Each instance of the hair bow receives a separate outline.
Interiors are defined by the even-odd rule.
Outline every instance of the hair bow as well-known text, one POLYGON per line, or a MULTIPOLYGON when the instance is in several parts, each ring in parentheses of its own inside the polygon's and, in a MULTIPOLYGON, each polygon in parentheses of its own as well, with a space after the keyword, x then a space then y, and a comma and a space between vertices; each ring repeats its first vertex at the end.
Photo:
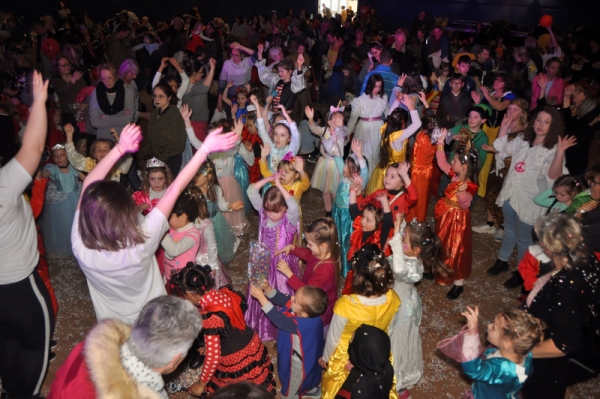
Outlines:
POLYGON ((343 112, 345 108, 344 106, 334 107, 335 106, 330 106, 330 115, 336 112, 343 112))
POLYGON ((288 152, 283 156, 282 161, 288 161, 294 163, 295 161, 295 157, 292 152, 288 152))

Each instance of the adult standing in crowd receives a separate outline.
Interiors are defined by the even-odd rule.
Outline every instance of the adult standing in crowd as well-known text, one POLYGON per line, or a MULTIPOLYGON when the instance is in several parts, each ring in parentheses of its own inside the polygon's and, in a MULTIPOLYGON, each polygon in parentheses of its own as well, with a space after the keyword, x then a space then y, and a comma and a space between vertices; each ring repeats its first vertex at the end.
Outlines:
POLYGON ((98 68, 100 77, 100 81, 92 93, 90 100, 90 117, 93 127, 97 129, 97 139, 104 139, 115 140, 110 131, 113 127, 119 134, 124 126, 137 120, 138 116, 138 110, 136 106, 136 90, 130 85, 126 85, 119 78, 115 67, 109 63, 105 63, 98 68))
POLYGON ((8 397, 29 398, 38 398, 47 372, 51 338, 54 328, 54 316, 48 291, 36 270, 39 258, 36 228, 31 207, 24 199, 23 193, 38 170, 45 143, 47 128, 46 102, 48 82, 43 81, 41 74, 34 71, 32 77, 33 102, 30 117, 22 141, 21 148, 14 158, 0 169, 0 254, 0 336, 0 377, 2 381, 2 387, 8 397))
POLYGON ((77 126, 74 113, 76 104, 76 99, 79 92, 87 86, 81 71, 72 72, 72 68, 71 63, 67 57, 58 54, 53 60, 52 66, 54 77, 51 83, 58 100, 63 125, 70 122, 73 126, 77 126))

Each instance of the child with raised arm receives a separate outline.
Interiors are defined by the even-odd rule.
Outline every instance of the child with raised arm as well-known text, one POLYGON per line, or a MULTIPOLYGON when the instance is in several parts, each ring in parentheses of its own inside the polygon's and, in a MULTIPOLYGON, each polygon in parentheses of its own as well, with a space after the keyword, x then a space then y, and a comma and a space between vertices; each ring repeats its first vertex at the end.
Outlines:
MULTIPOLYGON (((262 117, 256 120, 256 125, 258 129, 259 136, 264 144, 269 144, 271 151, 268 158, 268 168, 273 174, 277 172, 277 166, 286 153, 291 152, 294 156, 298 154, 301 142, 299 133, 296 124, 291 118, 283 106, 279 108, 286 119, 282 121, 276 122, 273 128, 273 139, 268 133, 264 121, 262 117)), ((255 95, 251 95, 250 99, 257 111, 257 116, 261 116, 263 108, 260 105, 255 95)))
POLYGON ((262 59, 261 45, 259 45, 258 58, 258 62, 254 65, 257 67, 260 81, 269 88, 269 92, 273 97, 273 108, 276 109, 281 105, 289 112, 293 110, 296 98, 296 94, 302 91, 305 87, 305 80, 303 74, 303 68, 304 58, 302 54, 299 54, 296 61, 296 65, 289 59, 284 59, 277 64, 278 74, 273 73, 266 65, 266 60, 262 59))
POLYGON ((320 390, 318 386, 321 380, 322 371, 318 361, 323 351, 323 324, 321 316, 328 307, 328 301, 326 293, 321 288, 310 286, 303 286, 293 295, 284 295, 266 283, 262 287, 250 286, 250 293, 261 305, 263 311, 267 317, 278 329, 277 349, 277 361, 278 375, 282 384, 281 394, 282 398, 302 398, 320 397, 320 390), (273 305, 280 306, 281 310, 276 309, 273 305))
POLYGON ((448 338, 438 343, 437 347, 445 354, 461 363, 463 372, 474 381, 470 390, 465 393, 465 398, 483 399, 496 398, 512 398, 519 397, 519 393, 524 383, 534 370, 532 366, 533 357, 530 351, 544 340, 544 325, 542 321, 521 310, 505 310, 496 315, 493 322, 488 325, 487 334, 487 341, 496 347, 484 350, 481 346, 478 328, 479 310, 477 306, 473 308, 469 307, 461 314, 467 318, 467 324, 458 336, 448 338))
MULTIPOLYGON (((248 196, 254 208, 259 211, 259 241, 266 245, 272 252, 268 277, 269 284, 284 294, 292 294, 293 290, 287 285, 287 277, 277 271, 277 263, 281 260, 286 261, 293 273, 299 276, 299 265, 296 257, 282 253, 275 255, 276 252, 293 243, 298 230, 298 224, 300 217, 300 209, 296 201, 290 193, 284 188, 278 175, 263 179, 257 183, 251 185, 248 189, 248 196), (274 181, 275 186, 268 187, 262 199, 258 191, 266 184, 274 181)), ((276 339, 276 329, 263 313, 259 303, 255 300, 249 300, 249 306, 245 316, 246 321, 259 335, 263 341, 276 339)))
POLYGON ((84 183, 81 197, 76 212, 71 235, 73 251, 87 280, 97 319, 115 318, 132 324, 144 304, 156 297, 166 293, 154 254, 168 228, 167 220, 178 197, 211 152, 227 150, 233 147, 237 139, 235 132, 223 134, 218 129, 209 134, 202 147, 182 170, 153 210, 144 218, 140 218, 138 208, 129 194, 119 183, 103 180, 123 154, 137 152, 141 138, 141 128, 130 123, 123 130, 119 142, 90 173, 84 183))

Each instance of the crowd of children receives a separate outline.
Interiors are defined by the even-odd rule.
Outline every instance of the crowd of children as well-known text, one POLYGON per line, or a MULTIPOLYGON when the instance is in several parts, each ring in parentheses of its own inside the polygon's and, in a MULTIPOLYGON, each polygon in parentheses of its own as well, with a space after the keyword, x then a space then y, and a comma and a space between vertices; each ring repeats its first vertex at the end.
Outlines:
MULTIPOLYGON (((291 114, 297 93, 304 89, 304 58, 278 60, 277 75, 258 51, 257 74, 270 91, 225 83, 225 93, 235 91, 235 96, 221 95, 219 109, 200 140, 191 105, 181 103, 190 80, 171 81, 178 96, 152 115, 157 120, 168 113, 179 122, 174 128, 195 151, 173 169, 174 159, 147 155, 140 170, 141 188, 135 191, 121 185, 143 140, 141 127, 128 123, 112 140, 98 139, 91 145, 89 158, 75 149, 73 125, 61 127, 65 139, 49 147, 50 162, 35 167, 18 155, 0 170, 0 182, 9 182, 9 171, 28 180, 37 173, 48 182, 39 223, 47 253, 75 257, 87 281, 97 320, 113 318, 132 323, 146 302, 163 295, 178 295, 197 306, 205 325, 189 355, 204 354, 203 365, 194 377, 173 385, 200 397, 235 382, 250 381, 274 393, 276 389, 273 364, 264 342, 277 341, 277 368, 282 398, 407 398, 425 373, 420 326, 424 317, 417 286, 425 279, 450 288, 445 297, 454 301, 461 296, 474 267, 472 230, 470 221, 475 201, 493 190, 494 177, 506 179, 485 207, 493 217, 493 206, 502 207, 503 223, 488 219, 488 228, 504 229, 502 248, 489 274, 495 275, 508 270, 508 261, 516 245, 519 263, 514 277, 523 287, 523 310, 502 310, 488 327, 487 340, 495 347, 482 351, 477 328, 479 309, 469 307, 462 313, 468 323, 458 336, 439 342, 440 351, 460 362, 463 370, 474 382, 468 398, 515 397, 532 374, 536 348, 548 339, 558 341, 553 324, 536 313, 536 298, 556 274, 589 263, 597 269, 597 259, 586 260, 574 249, 556 251, 546 244, 549 225, 565 218, 583 229, 579 241, 571 246, 600 253, 592 235, 597 233, 600 170, 592 166, 585 176, 568 174, 564 153, 578 143, 565 134, 559 114, 540 94, 531 122, 527 122, 526 101, 503 93, 503 77, 493 83, 500 100, 483 90, 487 104, 465 84, 464 76, 452 75, 439 103, 438 117, 432 115, 425 92, 412 92, 419 75, 402 76, 389 104, 385 79, 375 72, 365 80, 365 92, 345 106, 331 106, 320 127, 311 106, 304 109, 309 131, 319 138, 319 158, 311 175, 300 152, 301 132, 291 114), (259 264, 248 264, 249 278, 246 295, 236 290, 228 270, 241 241, 257 232, 256 256, 263 256, 267 270, 254 270, 259 264), (307 221, 302 211, 302 196, 311 187, 323 192, 323 217, 307 221), (472 94, 479 104, 451 113, 451 95, 463 99, 472 94), (561 213, 560 217, 538 226, 541 216, 561 213), (512 121, 518 121, 518 135, 510 136, 512 121), (247 223, 252 212, 257 211, 257 225, 247 223), (479 171, 485 171, 485 184, 480 186, 479 171), (533 224, 540 243, 532 240, 533 224), (429 210, 431 195, 438 201, 429 210), (497 112, 502 102, 507 115, 497 112)), ((30 210, 21 210, 21 192, 17 194, 1 193, 0 220, 13 208, 19 208, 17 223, 34 224, 30 210)), ((157 100, 172 91, 158 80, 169 62, 183 78, 186 74, 174 58, 163 58, 153 86, 157 100)), ((45 99, 43 80, 34 72, 33 83, 38 102, 45 99)), ((27 143, 38 124, 31 122, 23 138, 23 149, 33 148, 27 143)), ((596 304, 592 304, 586 327, 597 325, 596 304)), ((230 47, 238 52, 249 50, 236 43, 230 47)), ((36 102, 35 117, 46 117, 36 102)))

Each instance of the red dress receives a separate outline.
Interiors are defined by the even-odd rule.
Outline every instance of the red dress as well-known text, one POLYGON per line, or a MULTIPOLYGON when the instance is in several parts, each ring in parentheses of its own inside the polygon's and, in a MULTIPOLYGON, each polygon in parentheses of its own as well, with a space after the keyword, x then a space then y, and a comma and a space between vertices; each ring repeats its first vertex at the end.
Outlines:
POLYGON ((467 279, 470 275, 472 267, 472 252, 471 219, 469 207, 473 197, 477 192, 478 186, 467 179, 467 188, 465 192, 458 193, 458 188, 462 183, 450 168, 450 164, 446 161, 443 151, 438 151, 438 162, 442 170, 450 176, 451 182, 444 192, 444 197, 437 202, 434 213, 436 228, 435 232, 441 240, 446 256, 445 262, 452 272, 446 279, 436 274, 435 279, 438 284, 449 285, 455 280, 467 279))
MULTIPOLYGON (((249 169, 249 177, 250 183, 255 183, 262 179, 262 176, 260 170, 260 155, 255 157, 255 161, 253 165, 249 169)), ((242 133, 242 141, 249 141, 253 147, 253 151, 258 145, 258 149, 263 143, 258 134, 250 134, 247 127, 244 127, 242 133)))
POLYGON ((425 222, 430 199, 429 190, 429 186, 433 171, 436 146, 432 144, 429 136, 425 132, 420 132, 416 137, 413 149, 411 180, 417 193, 417 200, 416 205, 410 208, 407 215, 406 220, 410 222, 415 218, 421 222, 425 222))

